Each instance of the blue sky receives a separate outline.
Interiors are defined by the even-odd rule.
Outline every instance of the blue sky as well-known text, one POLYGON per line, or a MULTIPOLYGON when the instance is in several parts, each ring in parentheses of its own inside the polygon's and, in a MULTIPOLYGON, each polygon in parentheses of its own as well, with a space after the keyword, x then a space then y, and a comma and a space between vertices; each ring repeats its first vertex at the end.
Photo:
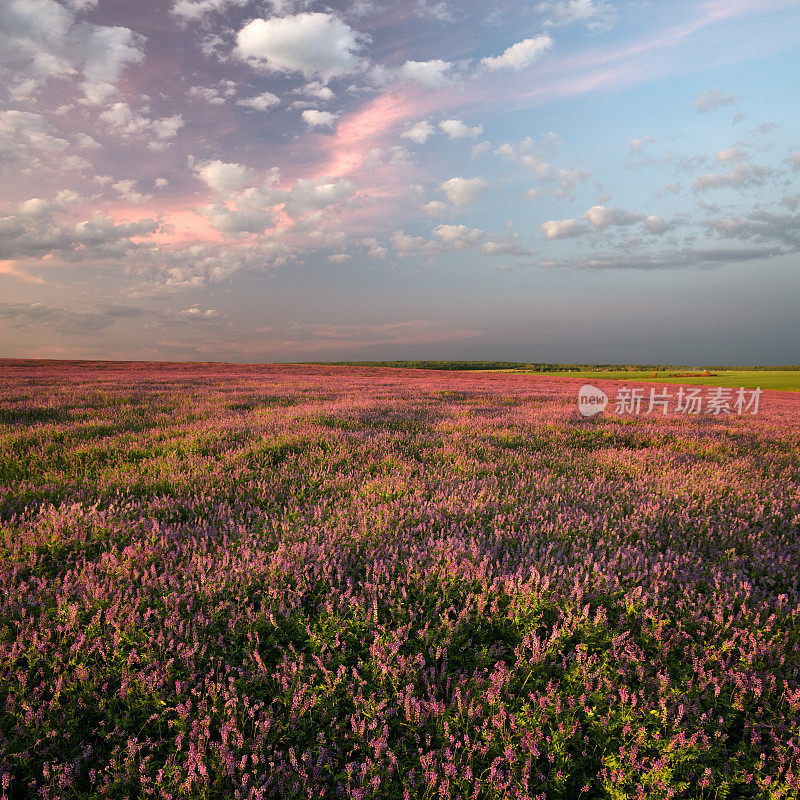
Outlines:
POLYGON ((798 363, 800 287, 800 3, 795 0, 630 0, 535 0, 528 2, 381 1, 111 0, 0 0, 0 319, 0 357, 265 361, 420 358, 655 363, 798 363))

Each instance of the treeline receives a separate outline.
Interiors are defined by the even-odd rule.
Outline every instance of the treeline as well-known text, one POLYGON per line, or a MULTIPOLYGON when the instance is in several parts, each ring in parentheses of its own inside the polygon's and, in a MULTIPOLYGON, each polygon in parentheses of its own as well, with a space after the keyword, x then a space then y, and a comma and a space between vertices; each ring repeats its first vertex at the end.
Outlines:
POLYGON ((323 363, 334 366, 348 366, 381 367, 439 370, 459 370, 463 371, 476 370, 515 369, 525 369, 532 365, 522 362, 488 361, 439 361, 411 360, 400 360, 396 361, 351 361, 329 362, 309 362, 317 364, 323 363))
POLYGON ((764 366, 706 366, 650 364, 590 364, 568 363, 535 363, 499 361, 477 361, 396 360, 392 361, 358 361, 312 362, 307 363, 344 366, 380 367, 415 369, 466 371, 489 370, 516 370, 541 373, 616 371, 628 371, 632 372, 647 371, 661 372, 695 370, 721 371, 730 370, 755 371, 800 371, 800 365, 764 366))

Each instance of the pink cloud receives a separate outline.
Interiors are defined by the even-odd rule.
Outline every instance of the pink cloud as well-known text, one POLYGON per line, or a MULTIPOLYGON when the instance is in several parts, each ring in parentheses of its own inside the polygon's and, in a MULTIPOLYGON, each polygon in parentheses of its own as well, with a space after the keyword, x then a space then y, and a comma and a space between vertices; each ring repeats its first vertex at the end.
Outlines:
POLYGON ((41 277, 32 276, 20 271, 17 267, 16 262, 11 260, 0 260, 0 275, 3 275, 18 279, 27 282, 43 285, 45 282, 41 277))

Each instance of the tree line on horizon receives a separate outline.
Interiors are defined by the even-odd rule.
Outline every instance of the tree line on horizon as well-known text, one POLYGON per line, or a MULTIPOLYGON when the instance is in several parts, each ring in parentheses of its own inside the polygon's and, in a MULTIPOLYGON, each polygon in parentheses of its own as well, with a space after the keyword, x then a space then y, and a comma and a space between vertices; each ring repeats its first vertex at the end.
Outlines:
POLYGON ((337 366, 355 366, 462 371, 496 370, 500 369, 521 370, 529 372, 612 371, 653 371, 690 370, 738 370, 761 371, 800 371, 800 365, 766 365, 752 366, 714 365, 710 366, 647 364, 597 364, 495 361, 401 360, 353 360, 355 361, 311 362, 307 363, 337 366))

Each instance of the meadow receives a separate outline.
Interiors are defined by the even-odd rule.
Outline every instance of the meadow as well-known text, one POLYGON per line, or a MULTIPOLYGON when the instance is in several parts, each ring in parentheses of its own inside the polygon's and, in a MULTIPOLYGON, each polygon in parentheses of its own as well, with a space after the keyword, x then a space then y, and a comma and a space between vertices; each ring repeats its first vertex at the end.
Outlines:
MULTIPOLYGON (((397 800, 445 798, 610 798, 798 798, 800 786, 800 394, 764 391, 757 414, 578 414, 580 378, 299 365, 264 366, 4 361, 0 368, 0 780, 3 798, 339 798, 397 800)), ((613 395, 619 385, 599 379, 595 385, 613 395)))
MULTIPOLYGON (((601 380, 623 382, 638 382, 679 385, 720 386, 727 387, 800 392, 800 370, 756 370, 678 368, 674 370, 658 371, 646 370, 576 370, 570 373, 557 373, 556 377, 564 377, 585 382, 601 380)), ((521 374, 536 374, 551 376, 555 373, 538 373, 532 370, 522 369, 512 371, 521 374)))

